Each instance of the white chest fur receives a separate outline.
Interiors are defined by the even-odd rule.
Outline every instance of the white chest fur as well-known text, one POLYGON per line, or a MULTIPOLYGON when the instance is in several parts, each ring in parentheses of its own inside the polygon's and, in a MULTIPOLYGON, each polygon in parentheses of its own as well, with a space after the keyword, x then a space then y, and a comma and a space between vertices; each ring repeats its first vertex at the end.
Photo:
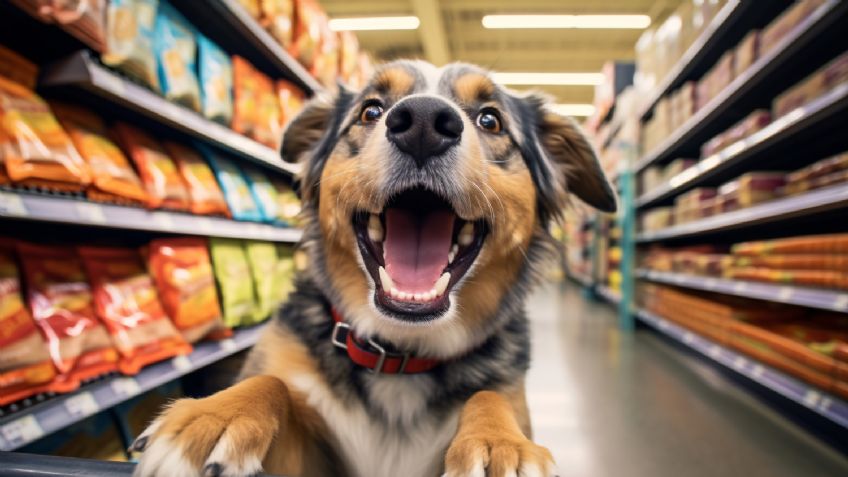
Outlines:
POLYGON ((367 385, 367 392, 375 407, 383 409, 386 419, 378 421, 372 418, 358 402, 342 402, 323 384, 312 376, 303 375, 293 378, 291 384, 307 395, 309 404, 321 414, 334 434, 350 469, 356 477, 394 477, 400 475, 412 477, 432 477, 440 475, 444 459, 444 453, 455 433, 458 420, 459 408, 439 417, 427 414, 426 403, 427 389, 434 385, 429 378, 413 376, 381 376, 372 378, 367 385))

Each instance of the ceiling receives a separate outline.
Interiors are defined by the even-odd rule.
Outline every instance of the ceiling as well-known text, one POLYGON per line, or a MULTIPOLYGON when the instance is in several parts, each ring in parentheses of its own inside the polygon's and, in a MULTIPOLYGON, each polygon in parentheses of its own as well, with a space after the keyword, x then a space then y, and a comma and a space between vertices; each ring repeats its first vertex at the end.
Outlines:
MULTIPOLYGON (((642 30, 579 30, 575 29, 553 30, 511 29, 507 30, 485 29, 480 22, 485 14, 647 14, 655 21, 666 16, 680 0, 561 0, 557 1, 521 0, 320 0, 331 18, 377 16, 414 15, 419 17, 421 25, 417 30, 395 31, 357 31, 362 48, 379 60, 402 58, 425 58, 437 64, 453 61, 472 62, 498 71, 545 72, 597 72, 607 60, 633 60, 633 47, 642 30)), ((546 86, 540 88, 553 95, 560 103, 592 103, 594 91, 593 86, 546 86)))

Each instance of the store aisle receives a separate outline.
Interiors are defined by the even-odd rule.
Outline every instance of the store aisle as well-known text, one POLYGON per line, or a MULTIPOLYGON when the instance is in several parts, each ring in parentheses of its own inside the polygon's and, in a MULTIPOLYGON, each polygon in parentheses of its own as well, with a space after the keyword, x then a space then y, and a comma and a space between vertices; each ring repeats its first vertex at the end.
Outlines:
POLYGON ((604 303, 593 303, 584 299, 575 285, 568 283, 563 292, 558 285, 545 285, 529 300, 528 311, 531 317, 534 348, 527 388, 536 441, 549 447, 553 452, 563 476, 652 476, 826 476, 848 475, 848 459, 819 443, 782 417, 761 404, 710 366, 680 351, 649 330, 641 330, 631 335, 619 333, 613 309, 604 303))

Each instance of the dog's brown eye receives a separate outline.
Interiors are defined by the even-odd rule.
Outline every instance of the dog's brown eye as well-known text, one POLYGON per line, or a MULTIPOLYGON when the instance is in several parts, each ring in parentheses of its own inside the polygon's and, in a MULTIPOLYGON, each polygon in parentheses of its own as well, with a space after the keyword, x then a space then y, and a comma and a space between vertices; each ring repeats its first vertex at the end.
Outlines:
POLYGON ((494 113, 490 111, 483 111, 478 114, 476 122, 477 126, 486 131, 493 133, 498 133, 502 130, 501 122, 498 116, 494 113))
POLYGON ((365 123, 373 122, 378 120, 382 115, 384 110, 380 105, 372 104, 365 107, 362 111, 360 115, 360 120, 365 123))

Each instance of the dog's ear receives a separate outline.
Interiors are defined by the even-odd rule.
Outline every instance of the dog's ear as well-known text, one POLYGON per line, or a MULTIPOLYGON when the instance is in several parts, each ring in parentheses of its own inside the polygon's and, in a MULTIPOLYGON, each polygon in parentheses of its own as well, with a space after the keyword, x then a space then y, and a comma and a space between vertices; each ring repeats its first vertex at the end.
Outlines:
POLYGON ((284 133, 280 152, 284 162, 299 163, 302 168, 298 178, 298 189, 305 199, 320 176, 323 166, 336 144, 344 117, 353 96, 351 92, 339 85, 338 92, 334 95, 323 93, 318 95, 307 103, 301 111, 288 125, 284 133))
POLYGON ((556 113, 548 108, 549 100, 544 96, 537 93, 519 98, 522 111, 521 118, 531 119, 521 126, 525 144, 523 148, 526 160, 540 190, 540 205, 545 208, 548 216, 558 217, 567 202, 567 195, 572 193, 586 203, 604 212, 615 212, 617 208, 616 197, 600 166, 595 151, 573 119, 556 113))

